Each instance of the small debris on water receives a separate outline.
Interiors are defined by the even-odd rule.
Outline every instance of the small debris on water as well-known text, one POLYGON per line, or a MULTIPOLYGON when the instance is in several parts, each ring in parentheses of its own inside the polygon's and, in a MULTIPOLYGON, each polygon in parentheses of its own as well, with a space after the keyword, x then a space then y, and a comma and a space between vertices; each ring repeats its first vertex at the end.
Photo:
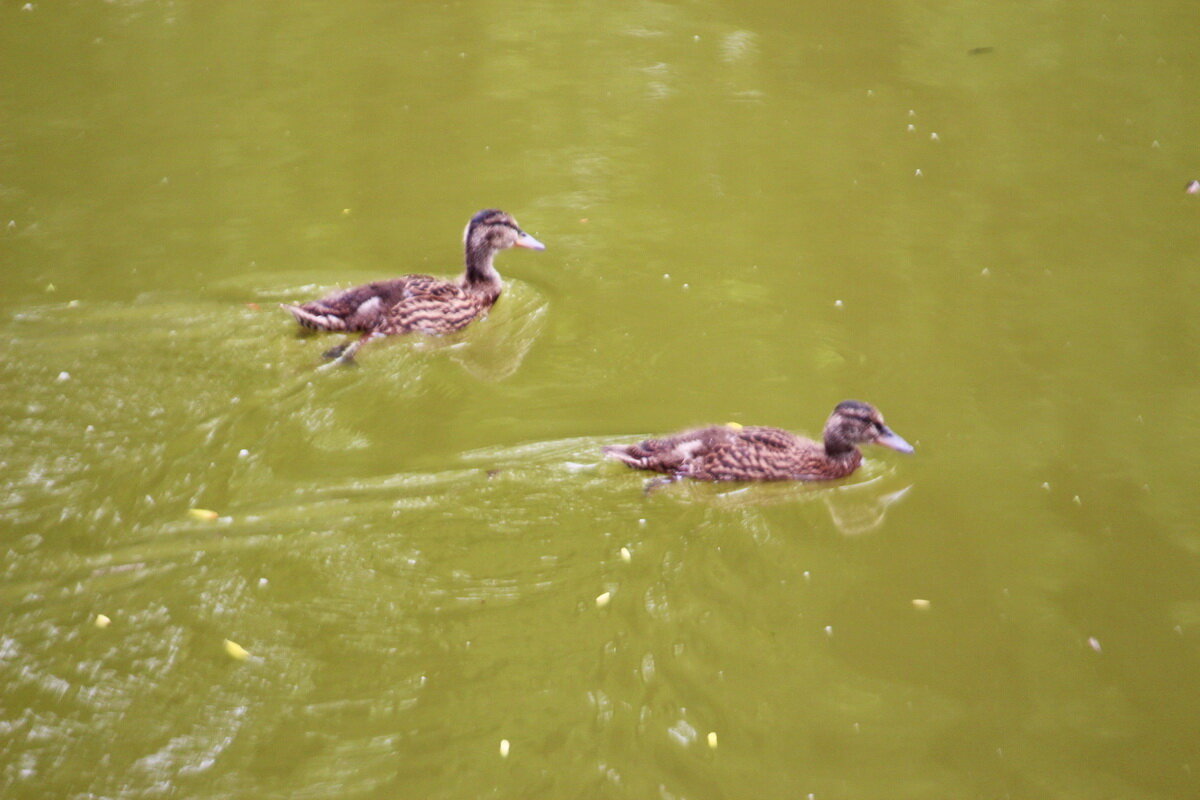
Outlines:
POLYGON ((663 275, 663 279, 666 280, 670 280, 670 276, 671 277, 669 273, 664 273, 663 275))
POLYGON ((981 271, 981 276, 988 276, 992 273, 990 273, 990 269, 985 267, 981 271))
POLYGON ((52 293, 56 291, 56 287, 54 283, 48 283, 45 290, 48 293, 52 293))
POLYGON ((108 627, 111 623, 111 619, 105 614, 97 614, 94 619, 93 623, 96 628, 103 629, 108 627))
POLYGON ((632 558, 631 552, 628 548, 623 546, 620 550, 620 556, 622 560, 626 563, 630 563, 632 558))
POLYGON ((511 747, 510 743, 508 739, 501 739, 499 746, 499 753, 502 758, 507 758, 509 755, 511 747))
POLYGON ((1195 195, 1200 194, 1200 180, 1191 180, 1186 186, 1185 193, 1195 195))
POLYGON ((927 610, 931 608, 931 603, 928 599, 918 598, 913 598, 912 603, 913 607, 918 610, 927 610))
POLYGON ((968 52, 969 55, 979 55, 992 53, 994 51, 994 47, 990 46, 982 46, 969 49, 968 52))
POLYGON ((726 423, 726 427, 727 427, 735 431, 739 431, 743 429, 743 425, 735 421, 731 421, 726 423))
POLYGON ((344 215, 350 215, 351 213, 351 209, 349 208, 343 208, 341 213, 344 215))
POLYGON ((907 132, 915 132, 916 128, 915 124, 909 123, 906 128, 907 132))
POLYGON ((1102 649, 1101 645, 1097 638, 1093 637, 1088 637, 1088 644, 1091 648, 1091 649, 1097 653, 1101 653, 1102 649))
POLYGON ((908 117, 912 118, 916 116, 916 113, 914 109, 909 109, 908 112, 908 117))
POLYGON ((257 303, 252 302, 248 302, 244 304, 246 308, 253 311, 257 311, 261 310, 261 306, 257 303))
POLYGON ((828 636, 833 636, 833 626, 827 625, 824 629, 825 634, 828 636))
POLYGON ((582 218, 578 221, 582 224, 586 224, 589 222, 589 218, 582 218))
POLYGON ((611 598, 611 592, 606 591, 596 597, 595 602, 597 608, 603 608, 610 604, 611 598))
POLYGON ((1080 506, 1082 505, 1082 501, 1079 495, 1075 495, 1072 500, 1075 504, 1080 506))
POLYGON ((707 743, 710 749, 716 749, 718 745, 718 736, 715 731, 711 731, 706 735, 707 743))
POLYGON ((935 142, 940 141, 940 138, 937 132, 931 132, 930 137, 931 141, 935 142))
POLYGON ((249 657, 249 653, 239 644, 226 638, 223 642, 225 652, 232 658, 239 661, 246 661, 249 657))
POLYGON ((1050 491, 1051 490, 1051 486, 1049 482, 1044 482, 1041 484, 1041 488, 1046 491, 1050 491))
POLYGON ((841 299, 837 299, 834 303, 834 307, 841 308, 845 305, 841 299))
POLYGON ((239 458, 247 458, 250 454, 249 450, 244 448, 240 450, 238 454, 239 458))
POLYGON ((917 177, 922 177, 923 173, 921 169, 917 168, 915 171, 914 175, 917 177))
POLYGON ((269 580, 265 577, 259 577, 258 584, 259 588, 265 588, 269 584, 269 580))
POLYGON ((1156 139, 1151 143, 1151 147, 1154 149, 1158 149, 1160 148, 1160 144, 1158 140, 1156 139))
POLYGON ((69 372, 65 371, 61 371, 57 377, 57 382, 64 382, 70 380, 71 376, 69 372))
POLYGON ((188 512, 189 516, 195 519, 207 521, 212 521, 218 519, 219 515, 217 512, 209 509, 197 508, 191 508, 188 512))
POLYGON ((802 573, 805 581, 807 582, 811 581, 811 572, 807 570, 806 570, 802 573))

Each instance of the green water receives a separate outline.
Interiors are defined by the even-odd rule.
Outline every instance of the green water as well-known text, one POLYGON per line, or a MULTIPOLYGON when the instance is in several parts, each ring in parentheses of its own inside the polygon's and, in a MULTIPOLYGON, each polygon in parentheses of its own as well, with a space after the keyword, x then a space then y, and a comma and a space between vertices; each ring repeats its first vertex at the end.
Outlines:
POLYGON ((23 798, 1191 798, 1200 793, 1200 313, 1200 200, 1182 190, 1200 171, 1200 21, 1193 3, 719 3, 62 2, 0 4, 0 795, 23 798), (447 340, 395 340, 363 350, 358 369, 313 370, 338 336, 303 336, 275 304, 406 272, 458 273, 464 222, 481 207, 505 208, 549 249, 498 256, 509 289, 488 319, 447 340), (869 451, 862 471, 836 486, 669 486, 644 497, 642 476, 599 458, 600 446, 708 422, 779 425, 813 435, 837 401, 869 399, 918 452, 869 451), (226 655, 226 638, 250 652, 245 662, 226 655))

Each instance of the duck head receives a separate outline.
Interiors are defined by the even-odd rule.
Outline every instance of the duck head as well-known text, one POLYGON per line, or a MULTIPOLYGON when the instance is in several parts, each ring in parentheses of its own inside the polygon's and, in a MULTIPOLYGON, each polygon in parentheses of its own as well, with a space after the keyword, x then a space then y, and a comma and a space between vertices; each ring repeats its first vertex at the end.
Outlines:
POLYGON ((519 247, 536 250, 544 250, 546 246, 521 229, 514 218, 505 212, 495 209, 487 209, 478 212, 471 219, 464 231, 464 244, 468 252, 475 250, 487 250, 496 251, 513 247, 519 247))
POLYGON ((915 448, 888 427, 879 411, 871 404, 859 401, 849 400, 838 404, 831 415, 824 429, 824 438, 826 453, 832 455, 851 452, 857 444, 877 444, 904 453, 912 453, 915 448))
POLYGON ((546 246, 522 230, 511 215, 496 209, 487 209, 474 214, 464 231, 464 242, 466 261, 466 281, 468 285, 485 286, 494 289, 500 285, 500 278, 492 263, 495 253, 500 250, 515 247, 537 250, 544 250, 546 246))

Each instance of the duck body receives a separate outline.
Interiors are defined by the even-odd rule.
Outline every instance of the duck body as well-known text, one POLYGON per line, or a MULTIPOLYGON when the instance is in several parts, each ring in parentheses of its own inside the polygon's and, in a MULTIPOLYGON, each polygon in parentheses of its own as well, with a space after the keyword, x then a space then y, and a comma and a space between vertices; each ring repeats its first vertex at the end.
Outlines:
POLYGON ((907 453, 913 452, 912 446, 888 428, 877 410, 869 404, 858 401, 845 401, 836 407, 825 428, 822 444, 778 428, 736 425, 714 426, 688 431, 661 439, 649 439, 634 445, 604 447, 607 455, 633 468, 663 473, 671 480, 683 478, 706 481, 813 481, 838 479, 852 474, 861 464, 862 456, 856 445, 862 443, 874 443, 907 453))
POLYGON ((395 335, 413 332, 438 335, 460 330, 488 311, 500 295, 502 286, 487 284, 472 286, 462 281, 451 281, 427 275, 410 275, 398 279, 369 283, 298 306, 284 306, 302 326, 319 330, 376 333, 380 335, 395 335))
POLYGON ((489 310, 502 292, 503 284, 492 262, 497 251, 511 247, 542 250, 545 246, 519 228, 515 220, 503 211, 488 209, 473 215, 464 232, 466 269, 458 280, 446 280, 427 275, 413 275, 361 285, 300 305, 280 304, 304 327, 325 331, 362 332, 369 338, 415 332, 438 335, 460 330, 489 310))

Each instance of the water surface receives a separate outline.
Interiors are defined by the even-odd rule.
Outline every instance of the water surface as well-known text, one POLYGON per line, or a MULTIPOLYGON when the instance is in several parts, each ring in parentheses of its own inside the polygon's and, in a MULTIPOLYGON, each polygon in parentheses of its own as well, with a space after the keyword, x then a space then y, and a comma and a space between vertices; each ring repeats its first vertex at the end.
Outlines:
POLYGON ((0 784, 11 797, 1188 798, 1200 792, 1200 540, 1194 484, 1200 450, 1197 201, 1182 190, 1200 171, 1196 14, 1191 4, 890 3, 858 7, 764 3, 349 3, 0 3, 0 348, 0 784), (372 344, 356 369, 314 370, 337 336, 303 336, 275 305, 402 272, 457 273, 462 224, 484 206, 508 209, 549 249, 499 255, 509 289, 488 319, 453 337, 372 344), (600 446, 713 421, 777 425, 815 435, 837 401, 869 399, 918 453, 869 452, 863 470, 837 486, 669 486, 644 496, 643 477, 600 459, 600 446), (226 655, 226 638, 250 652, 245 662, 226 655))

